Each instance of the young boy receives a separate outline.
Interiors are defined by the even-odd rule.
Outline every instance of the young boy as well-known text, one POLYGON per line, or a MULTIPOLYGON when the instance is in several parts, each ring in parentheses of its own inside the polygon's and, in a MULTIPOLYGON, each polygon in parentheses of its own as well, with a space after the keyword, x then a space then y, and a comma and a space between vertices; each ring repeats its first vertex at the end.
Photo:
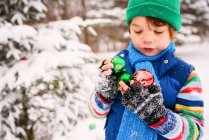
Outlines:
POLYGON ((105 136, 107 140, 147 140, 161 140, 165 139, 180 140, 192 140, 201 139, 203 132, 204 122, 203 113, 203 106, 201 82, 196 72, 194 67, 175 56, 175 45, 172 40, 176 37, 176 32, 180 30, 182 22, 180 11, 180 0, 129 0, 126 15, 126 21, 129 27, 131 41, 127 50, 123 50, 118 54, 125 62, 125 66, 124 71, 128 72, 133 77, 129 85, 122 80, 118 81, 118 75, 114 70, 115 66, 112 59, 105 59, 101 67, 100 79, 97 86, 97 90, 92 94, 90 99, 92 112, 99 117, 103 117, 107 116, 105 136))

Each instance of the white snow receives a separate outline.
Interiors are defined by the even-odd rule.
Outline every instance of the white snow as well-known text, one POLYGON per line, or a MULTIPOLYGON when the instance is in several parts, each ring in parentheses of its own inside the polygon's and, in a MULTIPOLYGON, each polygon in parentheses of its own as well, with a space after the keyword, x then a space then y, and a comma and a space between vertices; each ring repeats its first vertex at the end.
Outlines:
POLYGON ((88 18, 89 17, 100 18, 108 16, 117 17, 119 19, 125 19, 125 15, 126 9, 122 9, 118 7, 116 7, 112 9, 106 9, 92 10, 87 13, 88 18))
POLYGON ((69 136, 70 140, 85 140, 83 139, 88 140, 102 140, 106 139, 104 137, 104 125, 105 119, 95 119, 91 117, 87 120, 82 121, 78 123, 78 124, 74 129, 72 132, 70 132, 69 136))
POLYGON ((11 21, 13 23, 17 22, 19 24, 23 24, 23 23, 26 19, 24 15, 22 13, 18 12, 17 12, 12 16, 11 21))
POLYGON ((39 12, 43 12, 47 11, 47 7, 39 0, 35 0, 37 1, 29 1, 27 5, 24 9, 24 11, 23 9, 24 13, 26 13, 31 9, 29 8, 33 8, 39 12))

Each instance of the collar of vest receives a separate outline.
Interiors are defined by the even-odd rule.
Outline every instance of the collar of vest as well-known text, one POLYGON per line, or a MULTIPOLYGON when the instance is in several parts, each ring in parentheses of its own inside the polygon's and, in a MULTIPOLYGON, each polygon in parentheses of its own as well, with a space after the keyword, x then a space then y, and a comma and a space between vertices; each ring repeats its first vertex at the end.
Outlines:
MULTIPOLYGON (((152 61, 153 66, 155 70, 155 72, 158 78, 159 78, 163 75, 171 68, 176 64, 177 64, 177 60, 175 56, 174 55, 174 51, 169 51, 162 56, 156 60, 154 61, 152 61)), ((125 71, 129 72, 132 76, 135 71, 135 69, 131 67, 131 66, 128 56, 128 50, 124 50, 120 51, 117 55, 118 56, 120 56, 124 58, 126 62, 126 66, 125 71)))
POLYGON ((177 64, 178 60, 176 58, 174 54, 174 52, 167 52, 167 53, 163 55, 163 56, 158 59, 154 61, 153 61, 152 65, 153 63, 154 68, 158 78, 159 78, 163 75, 176 64, 177 64))

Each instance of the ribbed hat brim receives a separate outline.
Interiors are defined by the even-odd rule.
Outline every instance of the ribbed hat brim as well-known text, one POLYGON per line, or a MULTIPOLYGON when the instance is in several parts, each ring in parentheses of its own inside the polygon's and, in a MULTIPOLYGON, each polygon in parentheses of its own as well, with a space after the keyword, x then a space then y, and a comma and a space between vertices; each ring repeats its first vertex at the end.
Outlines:
POLYGON ((148 16, 158 18, 166 22, 172 26, 172 27, 178 31, 180 31, 180 30, 182 23, 182 19, 181 14, 165 6, 160 5, 156 3, 150 2, 146 2, 148 3, 145 3, 133 6, 134 7, 129 7, 126 12, 126 23, 128 24, 130 23, 132 19, 138 16, 148 16))

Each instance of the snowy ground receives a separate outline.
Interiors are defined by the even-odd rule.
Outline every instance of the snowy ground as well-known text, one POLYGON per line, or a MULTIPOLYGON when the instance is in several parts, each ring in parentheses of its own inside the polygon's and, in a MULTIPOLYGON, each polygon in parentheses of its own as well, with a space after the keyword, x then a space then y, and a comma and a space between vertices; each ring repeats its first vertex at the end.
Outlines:
MULTIPOLYGON (((177 52, 178 57, 179 56, 189 63, 193 64, 196 68, 196 69, 199 74, 202 81, 203 89, 203 96, 205 103, 205 134, 203 140, 208 140, 209 136, 209 101, 208 103, 209 97, 208 95, 209 91, 208 81, 209 77, 209 64, 208 66, 209 58, 209 42, 204 42, 206 43, 185 45, 184 47, 178 47, 176 52, 177 52)), ((103 140, 104 138, 104 132, 103 130, 104 120, 94 119, 93 118, 84 122, 80 122, 73 132, 72 133, 72 137, 75 137, 76 140, 84 140, 82 139, 91 140, 103 140), (94 129, 93 129, 88 128, 93 124, 95 125, 94 129), (80 131, 81 132, 83 133, 81 135, 80 131), (79 137, 80 139, 77 138, 79 137)), ((104 53, 99 55, 99 57, 104 58, 110 58, 116 53, 104 53)))

